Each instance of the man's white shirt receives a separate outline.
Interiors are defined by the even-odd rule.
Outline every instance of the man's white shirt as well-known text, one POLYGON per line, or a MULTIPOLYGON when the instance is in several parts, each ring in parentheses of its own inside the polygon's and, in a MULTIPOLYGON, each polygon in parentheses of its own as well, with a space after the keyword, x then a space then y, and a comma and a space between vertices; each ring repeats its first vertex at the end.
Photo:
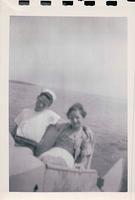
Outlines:
POLYGON ((37 142, 40 142, 41 139, 47 129, 48 126, 52 124, 53 125, 55 125, 58 121, 60 118, 60 116, 51 110, 49 109, 45 109, 44 111, 40 112, 36 112, 32 109, 25 109, 16 117, 15 122, 18 126, 17 131, 17 135, 25 138, 33 140, 37 142))

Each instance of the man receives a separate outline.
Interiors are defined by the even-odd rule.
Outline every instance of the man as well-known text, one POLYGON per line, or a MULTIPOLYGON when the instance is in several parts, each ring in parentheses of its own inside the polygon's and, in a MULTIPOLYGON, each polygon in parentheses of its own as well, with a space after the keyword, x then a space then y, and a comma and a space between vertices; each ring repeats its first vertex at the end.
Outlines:
POLYGON ((45 90, 44 92, 43 90, 37 98, 34 109, 25 109, 16 117, 15 121, 16 125, 14 129, 11 133, 15 140, 15 141, 22 145, 27 146, 33 149, 40 141, 42 138, 46 130, 49 125, 54 125, 60 120, 60 116, 51 110, 50 111, 50 107, 55 100, 56 99, 56 95, 50 90, 45 90))

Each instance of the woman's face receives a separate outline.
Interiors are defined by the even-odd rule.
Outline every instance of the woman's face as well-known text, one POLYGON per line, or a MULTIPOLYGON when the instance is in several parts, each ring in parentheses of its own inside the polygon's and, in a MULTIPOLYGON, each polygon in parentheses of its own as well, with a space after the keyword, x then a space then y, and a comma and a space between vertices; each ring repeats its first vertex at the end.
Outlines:
POLYGON ((77 111, 71 111, 71 113, 69 115, 69 119, 73 127, 74 128, 78 129, 82 127, 83 123, 83 118, 79 111, 80 110, 75 110, 77 111))

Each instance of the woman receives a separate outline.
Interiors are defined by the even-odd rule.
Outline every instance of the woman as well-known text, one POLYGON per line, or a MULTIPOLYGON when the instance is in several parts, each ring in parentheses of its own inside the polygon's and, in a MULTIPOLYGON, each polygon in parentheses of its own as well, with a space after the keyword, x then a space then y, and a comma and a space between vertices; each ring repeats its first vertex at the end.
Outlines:
POLYGON ((83 107, 80 103, 76 103, 70 107, 67 113, 67 116, 69 120, 69 123, 65 123, 61 125, 60 125, 59 129, 60 133, 56 140, 54 147, 48 151, 40 155, 39 157, 45 164, 49 162, 49 163, 66 166, 73 168, 74 166, 84 168, 88 165, 87 161, 88 161, 87 157, 88 157, 92 154, 94 142, 93 137, 92 131, 87 127, 86 128, 83 124, 84 119, 86 116, 86 112, 83 107))

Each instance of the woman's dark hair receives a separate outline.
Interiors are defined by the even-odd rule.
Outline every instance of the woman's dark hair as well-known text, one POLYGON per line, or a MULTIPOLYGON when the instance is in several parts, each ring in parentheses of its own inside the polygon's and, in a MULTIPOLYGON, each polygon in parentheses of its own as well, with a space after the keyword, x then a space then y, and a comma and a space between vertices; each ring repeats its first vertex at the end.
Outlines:
POLYGON ((69 119, 69 117, 71 112, 74 111, 79 111, 83 118, 85 118, 87 114, 87 113, 84 109, 81 103, 76 103, 72 105, 69 109, 66 114, 69 119))

